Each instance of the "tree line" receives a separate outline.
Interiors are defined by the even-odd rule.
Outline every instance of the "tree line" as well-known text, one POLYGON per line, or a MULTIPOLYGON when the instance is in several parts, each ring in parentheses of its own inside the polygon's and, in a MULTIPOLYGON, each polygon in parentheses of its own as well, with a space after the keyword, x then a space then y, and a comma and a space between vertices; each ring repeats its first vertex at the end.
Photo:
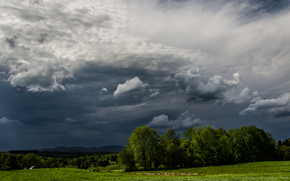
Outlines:
POLYGON ((0 170, 13 170, 27 168, 27 169, 33 166, 36 168, 61 168, 68 167, 84 169, 99 167, 106 167, 110 165, 116 165, 118 156, 117 154, 112 154, 100 155, 96 154, 73 157, 73 154, 68 154, 70 155, 59 153, 52 153, 53 157, 41 156, 33 153, 21 154, 20 153, 16 154, 11 153, 7 152, 2 152, 0 155, 0 170), (58 155, 58 157, 54 156, 58 155))
POLYGON ((247 126, 235 129, 226 130, 222 128, 215 129, 209 126, 188 128, 183 134, 182 140, 173 129, 169 129, 164 135, 158 135, 156 130, 146 126, 142 126, 135 129, 127 142, 126 148, 117 154, 104 154, 106 155, 83 153, 72 154, 64 153, 21 153, 15 154, 7 152, 0 153, 0 170, 11 170, 27 168, 34 166, 37 168, 56 168, 71 167, 85 169, 98 170, 107 168, 111 166, 117 166, 121 168, 125 167, 127 170, 168 168, 195 167, 209 165, 220 165, 236 163, 260 161, 283 160, 290 160, 290 138, 283 141, 276 142, 270 133, 254 126, 247 126))
POLYGON ((209 126, 188 128, 183 134, 183 138, 181 140, 173 129, 169 129, 164 135, 158 135, 155 129, 150 128, 146 126, 142 126, 135 129, 127 142, 127 146, 119 155, 120 162, 125 165, 127 170, 132 170, 140 168, 147 170, 148 169, 168 168, 187 167, 193 167, 209 165, 219 165, 236 163, 262 161, 281 160, 290 160, 290 139, 286 139, 284 142, 278 141, 278 145, 270 133, 254 126, 247 126, 235 129, 230 129, 227 131, 222 128, 215 129, 209 126))

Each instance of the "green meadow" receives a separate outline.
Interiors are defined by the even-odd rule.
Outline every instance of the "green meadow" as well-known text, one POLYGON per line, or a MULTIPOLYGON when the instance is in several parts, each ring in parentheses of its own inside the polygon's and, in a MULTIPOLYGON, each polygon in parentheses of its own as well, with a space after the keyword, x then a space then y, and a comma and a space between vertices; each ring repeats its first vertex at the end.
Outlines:
POLYGON ((220 166, 214 166, 191 168, 187 168, 167 170, 142 171, 126 172, 119 170, 113 170, 109 172, 91 172, 91 170, 71 168, 55 168, 51 169, 47 168, 43 169, 23 170, 4 171, 0 171, 0 181, 38 181, 44 180, 51 181, 63 180, 66 181, 74 180, 78 181, 87 180, 139 180, 137 181, 146 180, 259 180, 263 181, 272 180, 290 180, 290 161, 272 161, 270 162, 256 162, 239 164, 220 166))

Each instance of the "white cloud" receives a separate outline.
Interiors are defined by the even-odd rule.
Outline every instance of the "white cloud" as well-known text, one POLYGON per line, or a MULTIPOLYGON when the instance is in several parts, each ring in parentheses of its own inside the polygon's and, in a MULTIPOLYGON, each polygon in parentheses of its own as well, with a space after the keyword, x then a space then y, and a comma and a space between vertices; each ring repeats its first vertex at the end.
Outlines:
POLYGON ((59 64, 55 64, 55 63, 49 60, 29 63, 29 62, 23 60, 19 60, 18 64, 15 66, 11 67, 10 76, 8 79, 13 87, 18 86, 27 87, 28 90, 31 91, 35 92, 40 91, 49 91, 58 90, 56 89, 65 90, 64 86, 59 83, 65 78, 69 78, 73 77, 71 70, 68 68, 61 66, 58 67, 59 64))
POLYGON ((290 114, 290 93, 284 93, 277 98, 261 100, 263 99, 258 100, 254 103, 249 105, 246 109, 240 112, 240 115, 254 114, 259 113, 265 113, 270 114, 276 116, 289 116, 290 114))
POLYGON ((108 92, 107 88, 103 87, 101 91, 100 90, 101 94, 103 92, 108 92))
POLYGON ((70 123, 77 122, 77 121, 71 118, 67 117, 64 121, 68 123, 70 123))
POLYGON ((24 123, 22 123, 17 120, 11 120, 6 117, 4 117, 0 119, 0 125, 21 125, 24 123))
POLYGON ((150 89, 149 91, 151 92, 150 97, 154 97, 158 95, 159 93, 159 89, 150 89))
POLYGON ((176 120, 169 120, 168 116, 163 114, 155 117, 146 125, 150 127, 163 128, 170 128, 174 129, 187 128, 195 126, 203 122, 203 121, 197 118, 195 118, 195 116, 190 114, 187 110, 186 112, 182 113, 176 120))
POLYGON ((114 96, 117 97, 129 92, 135 91, 142 90, 146 87, 150 85, 146 83, 144 83, 137 77, 134 78, 130 80, 128 80, 123 84, 118 84, 118 86, 114 93, 114 96))

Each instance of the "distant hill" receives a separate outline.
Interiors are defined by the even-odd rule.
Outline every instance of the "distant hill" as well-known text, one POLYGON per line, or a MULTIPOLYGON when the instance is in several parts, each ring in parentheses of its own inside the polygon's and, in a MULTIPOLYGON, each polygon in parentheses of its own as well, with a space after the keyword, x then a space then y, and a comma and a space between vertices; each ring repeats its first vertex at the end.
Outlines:
POLYGON ((30 150, 12 150, 8 152, 15 154, 21 153, 19 154, 24 154, 33 153, 38 155, 45 156, 53 155, 57 153, 62 154, 70 154, 74 155, 78 154, 82 155, 83 153, 90 154, 96 154, 94 153, 101 154, 116 153, 121 152, 123 148, 125 148, 126 147, 115 145, 107 145, 109 146, 97 147, 92 147, 88 148, 82 147, 68 147, 62 146, 54 148, 49 148, 30 150))
POLYGON ((114 152, 118 153, 118 152, 122 151, 123 147, 124 148, 126 147, 115 145, 107 145, 109 146, 97 147, 92 147, 88 148, 82 147, 68 147, 62 146, 50 149, 51 148, 38 149, 39 152, 64 152, 68 153, 77 152, 114 152))

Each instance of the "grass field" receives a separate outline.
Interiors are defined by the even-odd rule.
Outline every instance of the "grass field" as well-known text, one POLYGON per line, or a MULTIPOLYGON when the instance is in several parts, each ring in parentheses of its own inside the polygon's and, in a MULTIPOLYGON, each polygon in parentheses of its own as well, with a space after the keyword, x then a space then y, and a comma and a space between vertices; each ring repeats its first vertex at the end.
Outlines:
POLYGON ((0 180, 3 181, 40 181, 44 180, 55 181, 62 180, 67 181, 74 180, 78 181, 89 180, 134 180, 138 181, 145 180, 259 180, 263 181, 272 180, 290 180, 290 161, 275 161, 271 162, 259 162, 240 164, 221 166, 216 166, 193 168, 189 168, 170 170, 146 171, 125 172, 121 171, 103 172, 90 172, 89 170, 75 169, 76 168, 46 169, 21 170, 11 171, 0 171, 0 180))

